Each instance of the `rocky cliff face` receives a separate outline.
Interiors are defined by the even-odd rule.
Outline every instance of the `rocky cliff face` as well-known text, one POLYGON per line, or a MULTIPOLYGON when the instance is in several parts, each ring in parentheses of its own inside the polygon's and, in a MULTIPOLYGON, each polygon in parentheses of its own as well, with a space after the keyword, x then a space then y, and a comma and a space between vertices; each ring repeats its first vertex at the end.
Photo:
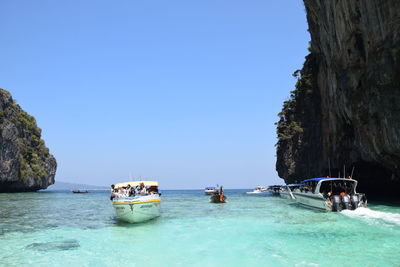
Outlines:
POLYGON ((22 110, 14 101, 11 96, 6 90, 0 89, 0 186, 0 192, 19 192, 34 191, 47 188, 49 185, 53 184, 57 166, 55 158, 49 152, 48 148, 45 147, 44 142, 41 138, 41 130, 37 127, 35 119, 22 110))
POLYGON ((298 82, 290 100, 284 103, 277 129, 279 140, 277 146, 277 161, 276 165, 279 176, 289 183, 309 177, 326 176, 331 169, 331 176, 350 175, 354 167, 354 178, 359 180, 359 190, 370 194, 381 193, 400 196, 400 0, 304 0, 311 37, 310 55, 307 56, 302 70, 296 72, 298 82))

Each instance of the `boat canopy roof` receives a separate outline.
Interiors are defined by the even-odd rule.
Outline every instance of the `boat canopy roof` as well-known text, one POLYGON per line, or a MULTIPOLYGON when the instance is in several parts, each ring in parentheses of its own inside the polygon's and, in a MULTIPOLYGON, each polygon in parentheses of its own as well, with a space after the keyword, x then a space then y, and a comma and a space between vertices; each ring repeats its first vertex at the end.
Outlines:
POLYGON ((302 183, 316 181, 316 182, 327 179, 333 179, 331 178, 325 177, 322 177, 318 178, 314 178, 303 180, 302 183))
POLYGON ((214 189, 216 188, 214 187, 206 187, 205 189, 209 190, 214 189))
POLYGON ((145 186, 154 186, 158 187, 158 182, 156 181, 132 181, 130 182, 126 182, 115 184, 115 188, 124 187, 128 186, 129 185, 133 187, 136 186, 140 185, 142 182, 144 185, 145 186))
POLYGON ((283 185, 271 185, 266 188, 272 189, 279 188, 283 187, 283 185))
POLYGON ((303 180, 302 183, 311 182, 318 182, 322 180, 338 180, 351 181, 355 181, 357 180, 346 178, 339 178, 325 177, 322 177, 318 178, 314 178, 303 180))

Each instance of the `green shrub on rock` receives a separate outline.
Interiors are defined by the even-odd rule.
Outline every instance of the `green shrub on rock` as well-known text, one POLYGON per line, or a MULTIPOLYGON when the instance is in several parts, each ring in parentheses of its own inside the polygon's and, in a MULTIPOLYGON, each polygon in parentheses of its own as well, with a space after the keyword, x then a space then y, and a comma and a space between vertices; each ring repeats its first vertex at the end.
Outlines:
POLYGON ((16 136, 14 137, 10 137, 2 142, 15 142, 11 141, 16 137, 16 145, 19 153, 17 158, 19 167, 19 175, 21 180, 26 184, 29 179, 38 180, 48 179, 49 174, 47 170, 46 162, 51 156, 48 149, 45 145, 45 141, 41 139, 41 129, 37 126, 35 118, 24 111, 21 108, 12 98, 9 92, 3 89, 0 89, 1 102, 0 111, 0 130, 2 131, 6 125, 13 125, 13 129, 16 129, 16 136))

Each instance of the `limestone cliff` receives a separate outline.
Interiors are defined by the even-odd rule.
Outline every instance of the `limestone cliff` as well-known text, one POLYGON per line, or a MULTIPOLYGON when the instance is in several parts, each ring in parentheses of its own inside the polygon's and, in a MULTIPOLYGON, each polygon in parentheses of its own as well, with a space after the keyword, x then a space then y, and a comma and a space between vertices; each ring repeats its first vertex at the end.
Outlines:
POLYGON ((307 57, 302 70, 295 72, 298 81, 290 99, 284 103, 277 129, 278 137, 276 167, 279 175, 288 183, 310 177, 329 175, 329 165, 332 176, 349 175, 354 167, 354 178, 360 181, 359 189, 371 194, 378 192, 400 196, 400 140, 400 1, 391 0, 304 0, 311 37, 310 53, 307 57))
POLYGON ((19 192, 34 191, 47 188, 49 185, 53 184, 57 166, 55 158, 50 154, 48 149, 41 138, 41 130, 37 127, 35 119, 20 108, 11 97, 10 93, 0 88, 0 184, 0 192, 19 192))

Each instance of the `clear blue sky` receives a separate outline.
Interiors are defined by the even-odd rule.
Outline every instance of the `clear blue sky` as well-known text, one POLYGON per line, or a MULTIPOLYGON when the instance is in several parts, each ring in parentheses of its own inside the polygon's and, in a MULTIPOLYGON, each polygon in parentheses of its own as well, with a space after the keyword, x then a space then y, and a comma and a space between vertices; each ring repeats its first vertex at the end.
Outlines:
POLYGON ((144 1, 132 0, 105 1, 101 0, 47 0, 2 0, 0 4, 0 87, 10 91, 21 107, 36 118, 47 145, 58 160, 57 181, 105 185, 129 179, 129 174, 135 178, 153 178, 159 180, 164 189, 201 188, 218 183, 228 188, 245 188, 282 182, 275 170, 276 117, 295 82, 291 74, 302 66, 309 42, 304 6, 300 0, 267 1, 263 0, 148 0, 144 1))

